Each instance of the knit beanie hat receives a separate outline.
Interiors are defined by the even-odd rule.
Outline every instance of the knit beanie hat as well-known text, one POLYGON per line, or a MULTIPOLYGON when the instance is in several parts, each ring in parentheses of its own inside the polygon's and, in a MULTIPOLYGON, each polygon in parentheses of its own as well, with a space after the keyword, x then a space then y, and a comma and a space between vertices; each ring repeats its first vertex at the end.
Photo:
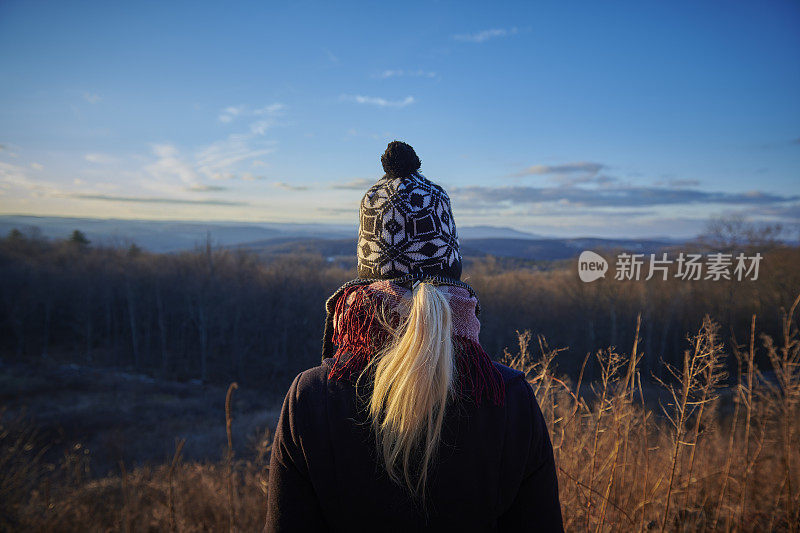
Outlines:
POLYGON ((366 192, 360 204, 359 236, 357 250, 359 279, 392 279, 408 275, 412 277, 440 277, 459 281, 462 270, 462 261, 456 227, 452 214, 449 197, 443 189, 426 178, 419 171, 421 163, 413 148, 404 142, 392 141, 381 158, 385 175, 366 192))

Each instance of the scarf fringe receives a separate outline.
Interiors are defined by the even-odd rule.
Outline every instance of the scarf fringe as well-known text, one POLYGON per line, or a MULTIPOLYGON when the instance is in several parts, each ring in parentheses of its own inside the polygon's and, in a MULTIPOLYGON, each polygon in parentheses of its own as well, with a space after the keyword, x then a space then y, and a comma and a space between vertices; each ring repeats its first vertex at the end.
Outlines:
POLYGON ((460 395, 472 397, 479 406, 485 398, 497 406, 503 406, 505 399, 505 384, 499 371, 493 364, 491 359, 478 342, 461 336, 453 336, 456 355, 457 381, 457 389, 460 395))
POLYGON ((329 373, 329 379, 347 379, 358 376, 371 361, 373 355, 384 345, 391 340, 391 336, 380 323, 377 316, 376 307, 368 288, 356 285, 344 290, 335 305, 333 343, 339 346, 334 356, 335 362, 329 373), (354 299, 348 304, 351 293, 354 299), (350 356, 344 361, 345 354, 350 356))
MULTIPOLYGON (((335 304, 333 336, 332 340, 338 347, 334 357, 334 363, 329 373, 329 379, 340 380, 349 380, 357 378, 370 362, 380 348, 393 340, 393 336, 384 326, 378 318, 379 308, 379 296, 366 287, 356 285, 345 289, 335 304)), ((485 399, 497 406, 503 406, 505 399, 505 385, 500 373, 480 344, 475 340, 459 335, 453 335, 456 370, 456 391, 460 397, 471 397, 479 406, 485 399)), ((397 313, 392 313, 388 318, 393 328, 400 322, 397 313)))

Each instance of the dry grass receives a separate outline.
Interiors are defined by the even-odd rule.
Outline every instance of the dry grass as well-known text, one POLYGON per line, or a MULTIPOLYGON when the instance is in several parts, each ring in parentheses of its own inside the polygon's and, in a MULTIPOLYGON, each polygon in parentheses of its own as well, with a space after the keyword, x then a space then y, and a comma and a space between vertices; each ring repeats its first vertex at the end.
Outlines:
MULTIPOLYGON (((550 348, 542 336, 536 338, 538 356, 531 354, 531 332, 520 333, 517 353, 506 352, 504 362, 526 372, 548 423, 558 467, 563 514, 567 531, 798 531, 800 495, 800 340, 794 316, 800 295, 783 315, 782 339, 756 334, 756 316, 752 319, 748 343, 727 347, 721 342, 718 325, 707 316, 696 334, 688 336, 681 367, 667 367, 669 377, 656 386, 638 367, 643 355, 637 331, 628 356, 613 347, 586 356, 576 383, 558 375, 556 364, 561 349, 550 348), (589 385, 583 383, 584 370, 591 359, 598 361, 600 380, 589 385), (728 356, 736 363, 737 374, 729 378, 724 371, 728 356)), ((264 436, 251 460, 235 460, 231 438, 231 396, 236 387, 231 384, 226 399, 227 451, 218 463, 184 462, 181 457, 183 441, 177 441, 173 461, 158 467, 142 467, 97 479, 88 476, 87 456, 81 448, 71 449, 58 466, 45 464, 34 430, 20 423, 5 423, 0 431, 0 530, 74 531, 258 531, 264 524, 270 437, 264 436)))
MULTIPOLYGON (((20 522, 22 529, 46 531, 226 531, 230 526, 231 515, 227 496, 229 470, 226 464, 179 464, 165 465, 154 468, 139 468, 121 475, 89 481, 73 489, 55 494, 47 502, 42 494, 37 493, 23 511, 20 522)), ((252 464, 239 464, 233 470, 232 480, 237 488, 233 508, 236 518, 235 529, 241 531, 256 531, 263 527, 266 512, 264 474, 252 464)))
POLYGON ((66 450, 60 460, 46 462, 47 439, 42 437, 26 416, 18 416, 12 419, 0 410, 0 531, 84 532, 117 531, 131 532, 146 531, 257 531, 263 528, 266 514, 267 469, 271 447, 271 435, 267 430, 249 446, 253 452, 248 460, 236 460, 234 453, 232 395, 238 384, 232 383, 225 397, 225 421, 227 445, 219 462, 185 462, 182 456, 185 439, 176 439, 173 459, 162 465, 138 467, 129 471, 121 461, 118 473, 99 478, 91 476, 89 452, 84 445, 76 444, 66 450))
POLYGON ((184 440, 177 440, 175 454, 171 463, 152 467, 140 467, 128 472, 121 463, 119 474, 96 479, 86 478, 86 457, 80 447, 69 451, 59 466, 44 464, 33 455, 34 446, 31 431, 25 430, 8 442, 8 434, 0 435, 0 450, 2 454, 2 506, 0 510, 0 531, 55 531, 62 532, 126 531, 257 531, 263 528, 266 512, 267 468, 270 450, 268 434, 261 443, 254 459, 246 461, 235 461, 231 447, 226 451, 224 459, 216 463, 183 462, 181 456, 184 440))
POLYGON ((567 531, 798 531, 800 515, 800 340, 793 316, 800 299, 799 295, 790 310, 783 313, 783 337, 778 345, 770 336, 762 335, 760 349, 756 345, 755 316, 747 347, 731 346, 739 369, 734 387, 726 387, 725 361, 727 356, 715 322, 706 316, 697 334, 689 337, 681 368, 666 367, 672 379, 660 381, 661 393, 648 391, 637 366, 641 357, 638 338, 634 339, 630 356, 621 355, 613 348, 596 352, 601 379, 587 391, 581 385, 582 370, 576 386, 556 377, 554 365, 558 350, 550 349, 542 337, 537 338, 540 355, 536 359, 530 352, 531 332, 519 333, 519 350, 515 355, 506 351, 505 362, 527 373, 548 422, 558 467, 563 514, 567 531), (770 367, 761 371, 754 362, 762 356, 770 367), (645 401, 651 396, 660 397, 658 408, 645 401))

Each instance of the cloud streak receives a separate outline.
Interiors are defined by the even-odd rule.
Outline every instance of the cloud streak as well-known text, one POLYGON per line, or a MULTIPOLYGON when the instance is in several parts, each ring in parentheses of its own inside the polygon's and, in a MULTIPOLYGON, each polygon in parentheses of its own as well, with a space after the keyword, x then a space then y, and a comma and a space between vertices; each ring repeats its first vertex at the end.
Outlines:
POLYGON ((521 171, 512 175, 515 177, 521 177, 533 175, 568 174, 582 173, 595 174, 608 167, 602 164, 593 162, 574 162, 558 165, 532 165, 521 171))
POLYGON ((402 108, 417 102, 413 96, 406 96, 405 98, 397 100, 389 100, 381 97, 377 97, 358 95, 342 95, 341 99, 345 101, 351 101, 356 103, 381 107, 393 107, 402 108))
POLYGON ((33 180, 29 177, 27 168, 20 166, 0 161, 0 194, 15 190, 22 190, 33 194, 40 197, 45 196, 51 196, 60 192, 60 189, 54 184, 40 180, 33 180))
POLYGON ((255 108, 243 105, 225 107, 220 113, 219 120, 224 123, 230 123, 240 118, 249 118, 251 121, 246 132, 229 134, 227 138, 215 142, 199 150, 195 155, 195 168, 198 173, 210 179, 221 180, 235 179, 240 176, 248 182, 259 178, 248 173, 242 174, 242 165, 248 162, 252 165, 259 162, 257 158, 272 153, 276 143, 262 138, 276 123, 277 119, 286 108, 284 104, 278 102, 255 108))
POLYGON ((386 79, 396 77, 412 77, 427 78, 431 79, 437 76, 436 72, 420 70, 387 69, 374 76, 381 79, 386 79))
POLYGON ((489 207, 516 206, 530 204, 556 204, 564 206, 598 207, 649 207, 673 205, 712 204, 743 205, 770 205, 799 200, 800 196, 782 196, 756 191, 737 193, 718 192, 684 188, 621 186, 605 188, 504 186, 494 187, 472 186, 453 189, 450 195, 469 205, 476 207, 489 207))
POLYGON ((186 191, 191 192, 219 192, 228 190, 229 188, 215 185, 196 184, 189 187, 185 188, 186 191))
POLYGON ((181 157, 178 150, 174 145, 168 144, 157 144, 152 147, 153 153, 157 156, 157 160, 151 164, 145 167, 145 171, 152 175, 156 180, 168 182, 176 177, 186 184, 191 186, 197 183, 199 177, 194 168, 181 157))
POLYGON ((518 34, 518 28, 513 27, 508 29, 498 28, 488 29, 468 34, 461 34, 453 35, 452 38, 457 41, 476 43, 478 44, 483 43, 492 39, 501 38, 518 34))
POLYGON ((76 199, 115 202, 143 203, 156 204, 195 205, 235 206, 244 206, 251 205, 246 202, 208 199, 197 200, 159 197, 138 197, 118 196, 95 194, 74 194, 70 196, 76 199))
POLYGON ((365 190, 371 186, 375 181, 363 178, 359 178, 344 182, 336 182, 330 185, 331 189, 351 190, 365 190))
POLYGON ((236 169, 238 165, 274 152, 274 142, 254 139, 252 134, 230 134, 227 139, 215 142, 197 153, 197 171, 206 177, 217 180, 229 180, 237 177, 236 169))
POLYGON ((84 156, 84 160, 91 163, 96 164, 110 164, 115 162, 116 158, 107 154, 97 153, 89 153, 84 156))
POLYGON ((244 106, 229 106, 221 111, 218 117, 219 121, 225 123, 230 123, 244 111, 244 106))
MULTIPOLYGON (((218 118, 223 122, 230 122, 240 118, 250 118, 249 131, 230 134, 226 137, 196 150, 192 155, 183 153, 173 144, 155 144, 152 149, 156 159, 144 167, 144 171, 158 183, 165 185, 168 191, 170 185, 176 178, 184 184, 183 190, 210 192, 224 190, 224 188, 201 184, 205 179, 226 180, 241 179, 247 181, 254 181, 263 178, 246 171, 246 167, 266 164, 258 159, 275 151, 276 142, 263 138, 268 129, 274 125, 274 120, 286 107, 280 103, 275 103, 260 107, 253 108, 244 105, 230 106, 223 109, 218 118)), ((103 154, 88 154, 84 157, 88 162, 99 164, 113 162, 103 154)))
MULTIPOLYGON (((281 103, 274 103, 258 108, 254 109, 244 105, 229 106, 221 110, 218 116, 219 121, 225 123, 230 123, 241 117, 276 117, 287 107, 281 103)), ((261 122, 265 122, 262 118, 261 122)))
POLYGON ((284 182, 276 182, 272 185, 281 189, 293 191, 304 191, 310 188, 307 186, 298 185, 294 185, 284 182))
MULTIPOLYGON (((794 203, 790 204, 769 206, 762 206, 757 213, 769 216, 785 218, 796 222, 800 222, 800 203, 794 203)), ((745 216, 751 213, 743 213, 745 216)))
POLYGON ((91 104, 93 104, 97 103, 102 100, 102 96, 96 93, 84 92, 82 96, 83 96, 84 100, 91 104))
POLYGON ((696 187, 700 185, 699 180, 691 179, 671 179, 667 180, 661 180, 655 183, 659 186, 664 186, 672 188, 683 188, 696 187))
POLYGON ((326 48, 322 48, 322 50, 325 55, 331 64, 338 64, 339 62, 339 58, 328 49, 326 48))

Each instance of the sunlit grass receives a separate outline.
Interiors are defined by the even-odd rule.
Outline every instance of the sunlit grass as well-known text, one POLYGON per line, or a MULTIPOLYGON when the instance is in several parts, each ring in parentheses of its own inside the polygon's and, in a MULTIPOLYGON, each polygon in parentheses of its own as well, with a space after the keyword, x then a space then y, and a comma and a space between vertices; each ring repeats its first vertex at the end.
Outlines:
MULTIPOLYGON (((520 332, 518 349, 506 352, 503 361, 525 373, 536 394, 550 430, 558 471, 563 515, 567 531, 741 531, 798 530, 800 496, 800 340, 794 318, 800 295, 789 310, 783 311, 783 337, 777 341, 766 335, 758 335, 754 316, 744 344, 725 347, 716 322, 706 316, 696 334, 688 335, 681 366, 670 367, 659 385, 642 373, 639 364, 643 355, 638 337, 631 339, 630 355, 609 347, 586 356, 598 360, 601 378, 592 384, 583 383, 583 369, 575 383, 558 373, 559 348, 551 348, 542 336, 536 337, 536 356, 531 352, 532 333, 520 332), (726 376, 724 362, 734 359, 735 376, 726 376), (759 369, 755 364, 758 355, 765 356, 770 368, 759 369)), ((228 446, 218 462, 184 462, 181 456, 183 441, 177 441, 174 458, 166 464, 128 469, 121 463, 118 473, 95 479, 87 475, 89 456, 79 445, 70 449, 57 465, 42 460, 44 449, 33 428, 24 419, 4 420, 0 432, 0 529, 48 531, 188 531, 261 530, 265 519, 270 439, 268 433, 257 443, 255 453, 246 459, 235 458, 230 434, 232 385, 225 400, 228 446)))

